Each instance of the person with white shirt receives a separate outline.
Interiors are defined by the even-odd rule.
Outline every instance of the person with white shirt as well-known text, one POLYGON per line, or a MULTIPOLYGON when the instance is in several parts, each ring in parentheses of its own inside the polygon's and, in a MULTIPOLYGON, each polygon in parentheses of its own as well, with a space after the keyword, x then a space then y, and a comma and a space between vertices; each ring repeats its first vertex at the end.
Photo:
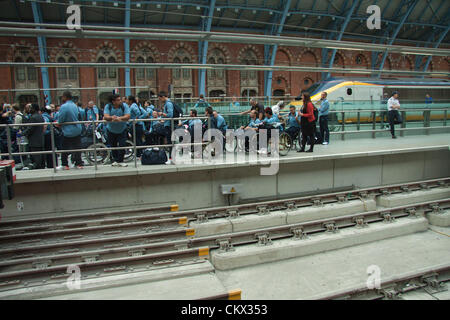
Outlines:
POLYGON ((397 91, 394 91, 392 97, 388 100, 387 104, 388 112, 388 116, 390 127, 392 138, 394 139, 398 138, 395 135, 395 124, 399 124, 402 123, 402 119, 398 110, 400 109, 400 104, 398 99, 399 95, 397 91))

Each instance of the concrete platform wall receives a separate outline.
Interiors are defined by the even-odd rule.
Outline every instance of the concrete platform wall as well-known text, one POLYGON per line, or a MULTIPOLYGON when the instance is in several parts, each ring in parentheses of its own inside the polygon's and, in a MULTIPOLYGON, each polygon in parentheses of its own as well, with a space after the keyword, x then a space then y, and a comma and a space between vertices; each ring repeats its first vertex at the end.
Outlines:
MULTIPOLYGON (((227 198, 220 193, 220 184, 237 183, 242 184, 241 199, 252 199, 329 189, 353 185, 357 187, 367 187, 437 178, 450 176, 450 150, 442 150, 394 154, 376 155, 368 157, 305 161, 281 163, 278 175, 270 176, 260 176, 260 166, 245 166, 175 172, 144 174, 125 176, 95 178, 23 183, 15 185, 15 199, 5 202, 6 206, 1 212, 3 219, 16 218, 27 215, 60 214, 95 210, 116 207, 135 207, 176 203, 180 205, 180 210, 227 205, 227 198), (24 208, 21 212, 17 210, 17 202, 23 202, 24 208)), ((232 201, 239 200, 236 195, 232 201)))

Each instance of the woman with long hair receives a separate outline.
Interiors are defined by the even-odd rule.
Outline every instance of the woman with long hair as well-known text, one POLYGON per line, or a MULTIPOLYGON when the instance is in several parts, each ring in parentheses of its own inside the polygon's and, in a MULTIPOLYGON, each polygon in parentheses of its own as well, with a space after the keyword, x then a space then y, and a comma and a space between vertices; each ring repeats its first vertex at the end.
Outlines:
POLYGON ((309 92, 303 92, 303 106, 300 111, 299 115, 301 116, 301 126, 302 136, 301 149, 297 152, 305 152, 305 148, 308 136, 310 143, 310 149, 306 152, 313 152, 315 139, 315 124, 314 107, 311 101, 311 98, 309 92))

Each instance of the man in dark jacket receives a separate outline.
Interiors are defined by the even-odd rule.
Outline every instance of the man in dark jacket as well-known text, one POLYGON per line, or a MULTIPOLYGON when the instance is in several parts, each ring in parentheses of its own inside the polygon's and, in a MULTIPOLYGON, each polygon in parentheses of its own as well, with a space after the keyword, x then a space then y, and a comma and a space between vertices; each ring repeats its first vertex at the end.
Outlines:
MULTIPOLYGON (((29 142, 29 146, 30 152, 34 152, 43 151, 44 145, 44 129, 43 125, 41 126, 28 126, 23 130, 23 134, 28 138, 29 142)), ((31 117, 27 123, 45 123, 43 116, 39 113, 40 107, 36 104, 32 104, 31 109, 31 117)), ((38 169, 45 168, 44 158, 42 154, 33 154, 32 157, 33 164, 33 168, 38 169)))

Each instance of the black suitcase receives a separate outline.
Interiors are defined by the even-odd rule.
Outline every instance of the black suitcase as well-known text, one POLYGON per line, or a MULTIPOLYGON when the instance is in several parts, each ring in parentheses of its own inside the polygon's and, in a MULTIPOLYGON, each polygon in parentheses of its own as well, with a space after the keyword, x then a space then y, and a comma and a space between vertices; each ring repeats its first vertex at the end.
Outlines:
POLYGON ((168 161, 166 153, 163 149, 155 148, 147 148, 149 149, 145 149, 142 155, 141 160, 142 165, 153 165, 164 164, 168 161))

